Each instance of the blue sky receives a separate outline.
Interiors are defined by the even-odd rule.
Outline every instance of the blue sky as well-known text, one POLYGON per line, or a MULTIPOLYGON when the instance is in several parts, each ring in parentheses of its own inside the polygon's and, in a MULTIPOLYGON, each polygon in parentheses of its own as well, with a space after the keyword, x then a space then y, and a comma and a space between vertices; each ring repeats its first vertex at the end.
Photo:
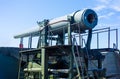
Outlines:
POLYGON ((0 0, 0 28, 1 26, 0 33, 0 44, 1 48, 3 45, 4 47, 9 46, 15 47, 19 45, 19 40, 14 39, 13 36, 18 33, 22 31, 24 31, 35 26, 37 26, 37 21, 41 21, 45 19, 50 19, 65 15, 81 9, 88 8, 95 10, 98 15, 99 21, 97 26, 95 27, 98 28, 102 28, 106 27, 115 28, 120 28, 120 0, 0 0))

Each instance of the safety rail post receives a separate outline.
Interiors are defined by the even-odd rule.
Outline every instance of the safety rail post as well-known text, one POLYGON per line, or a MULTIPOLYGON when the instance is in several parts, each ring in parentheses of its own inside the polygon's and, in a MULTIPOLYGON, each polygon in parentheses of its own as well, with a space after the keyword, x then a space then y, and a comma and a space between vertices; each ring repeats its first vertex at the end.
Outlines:
POLYGON ((31 34, 28 40, 28 48, 30 48, 31 50, 32 46, 32 36, 31 34))
POLYGON ((23 48, 23 38, 20 38, 20 41, 19 48, 23 48))
POLYGON ((99 33, 97 31, 97 50, 99 47, 99 33))
POLYGON ((108 48, 110 48, 110 26, 108 29, 108 48))
POLYGON ((116 29, 116 47, 118 50, 118 29, 116 29))

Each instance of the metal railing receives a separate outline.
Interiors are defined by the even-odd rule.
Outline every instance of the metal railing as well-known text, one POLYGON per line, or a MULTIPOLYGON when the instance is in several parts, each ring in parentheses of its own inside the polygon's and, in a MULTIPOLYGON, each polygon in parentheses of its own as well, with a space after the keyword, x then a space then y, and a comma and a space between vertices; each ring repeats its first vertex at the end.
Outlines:
MULTIPOLYGON (((108 28, 105 28, 93 30, 92 35, 93 36, 95 37, 92 37, 92 41, 91 46, 92 44, 91 48, 97 48, 98 49, 103 47, 106 48, 116 48, 117 50, 118 46, 118 29, 110 29, 110 27, 106 27, 108 28), (93 41, 94 41, 94 45, 93 45, 93 41), (102 39, 101 37, 102 35, 102 39)), ((82 47, 84 47, 83 40, 85 40, 86 42, 88 34, 87 32, 85 33, 81 33, 77 32, 79 33, 72 33, 72 39, 74 36, 77 40, 78 44, 82 47)), ((50 46, 56 45, 56 42, 58 38, 56 37, 58 36, 51 36, 53 35, 52 32, 47 33, 50 34, 51 34, 48 38, 49 47, 50 46)), ((28 41, 28 48, 33 48, 32 41, 32 39, 35 37, 29 36, 28 41)), ((65 33, 65 35, 62 40, 64 40, 64 43, 65 45, 68 44, 68 37, 65 33)), ((21 38, 20 44, 23 44, 23 38, 21 38)), ((63 28, 63 35, 65 32, 65 28, 64 30, 63 28)))
MULTIPOLYGON (((103 48, 104 46, 105 44, 106 47, 105 48, 116 48, 117 50, 118 46, 118 29, 110 29, 110 27, 106 28, 105 28, 93 30, 92 34, 93 35, 91 36, 96 35, 94 38, 92 37, 92 41, 91 45, 94 43, 95 45, 95 41, 96 41, 96 47, 91 47, 94 48, 98 48, 96 49, 102 48, 102 47, 99 46, 102 44, 103 48), (101 35, 104 34, 104 36, 101 36, 104 38, 100 38, 100 34, 101 35), (104 41, 108 41, 107 42, 104 44, 104 41), (113 45, 110 44, 114 43, 113 44, 113 45), (100 40, 103 39, 105 40, 100 40), (97 40, 93 40, 95 39, 97 40), (114 35, 113 36, 113 34, 114 34, 114 35), (105 38, 107 39, 104 39, 105 38), (113 38, 115 39, 112 39, 113 38), (94 42, 93 42, 93 41, 94 41, 94 42), (101 43, 100 43, 100 42, 101 42, 101 43)), ((85 34, 81 34, 82 40, 82 45, 81 45, 83 48, 83 40, 87 40, 85 37, 89 34, 87 33, 83 33, 85 34)), ((76 36, 77 38, 77 33, 76 36)))

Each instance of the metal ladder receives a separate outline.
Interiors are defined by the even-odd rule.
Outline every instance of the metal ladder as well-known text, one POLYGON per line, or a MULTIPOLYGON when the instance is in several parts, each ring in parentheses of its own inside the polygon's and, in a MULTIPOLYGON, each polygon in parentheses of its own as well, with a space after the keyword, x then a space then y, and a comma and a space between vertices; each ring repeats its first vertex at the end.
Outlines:
POLYGON ((80 78, 78 79, 83 79, 87 77, 83 75, 85 74, 83 73, 85 73, 87 69, 86 70, 86 66, 84 62, 85 62, 84 59, 83 54, 81 57, 80 54, 81 53, 83 53, 79 50, 82 49, 78 47, 78 44, 75 37, 73 38, 72 51, 72 52, 76 66, 78 75, 73 78, 73 79, 80 78), (78 63, 75 55, 74 48, 75 46, 77 51, 76 53, 78 57, 80 57, 82 58, 79 58, 79 62, 78 63), (80 69, 79 67, 80 65, 80 69), (81 73, 80 71, 81 69, 81 73))

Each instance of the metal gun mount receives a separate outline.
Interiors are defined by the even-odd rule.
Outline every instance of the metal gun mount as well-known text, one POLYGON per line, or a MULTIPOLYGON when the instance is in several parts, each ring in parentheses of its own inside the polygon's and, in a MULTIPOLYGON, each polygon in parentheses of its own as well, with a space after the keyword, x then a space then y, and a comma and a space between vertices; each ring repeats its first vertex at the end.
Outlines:
MULTIPOLYGON (((39 37, 38 42, 38 46, 36 49, 32 49, 23 51, 20 51, 20 55, 21 54, 27 55, 26 61, 25 63, 27 64, 26 67, 21 65, 21 61, 22 62, 20 59, 19 75, 18 79, 22 79, 22 77, 20 73, 22 72, 26 73, 24 75, 25 78, 42 79, 58 79, 64 78, 71 79, 88 79, 86 78, 95 79, 99 79, 104 77, 105 69, 102 68, 102 61, 104 58, 104 56, 97 50, 92 50, 90 49, 92 34, 92 29, 97 25, 98 19, 97 15, 93 10, 89 9, 83 9, 85 10, 80 10, 64 16, 50 20, 45 20, 41 22, 38 22, 39 27, 35 28, 30 31, 19 34, 15 36, 14 37, 14 38, 18 38, 31 37, 37 36, 39 37), (86 31, 84 30, 89 30, 88 33, 87 43, 85 43, 85 47, 83 49, 80 44, 77 44, 77 43, 76 36, 75 38, 72 34, 72 32, 78 31, 77 34, 81 35, 82 31, 86 31), (91 61, 95 61, 97 65, 96 65, 95 69, 91 69, 92 66, 90 65, 91 61), (67 40, 68 44, 65 44, 65 34, 67 34, 67 40), (56 40, 56 44, 52 45, 49 44, 56 40), (53 37, 56 35, 58 37, 53 37)), ((81 37, 78 37, 79 41, 81 40, 81 37)), ((28 42, 30 43, 33 41, 28 42)), ((31 43, 30 45, 31 48, 31 43)))

